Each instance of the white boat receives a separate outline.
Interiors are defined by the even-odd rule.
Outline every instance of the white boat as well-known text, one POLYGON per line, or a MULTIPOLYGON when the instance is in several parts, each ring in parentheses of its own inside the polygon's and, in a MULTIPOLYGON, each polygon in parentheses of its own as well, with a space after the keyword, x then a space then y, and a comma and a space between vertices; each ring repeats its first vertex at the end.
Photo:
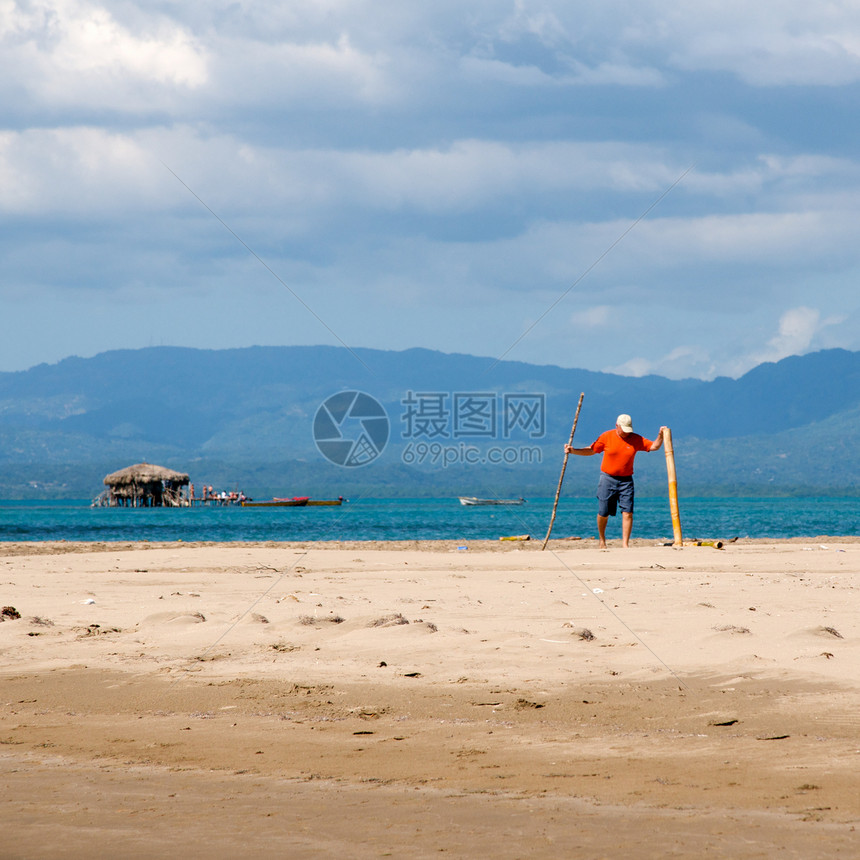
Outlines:
POLYGON ((458 497, 461 505, 468 506, 483 506, 506 505, 521 505, 526 501, 522 498, 516 499, 489 499, 473 497, 458 497))

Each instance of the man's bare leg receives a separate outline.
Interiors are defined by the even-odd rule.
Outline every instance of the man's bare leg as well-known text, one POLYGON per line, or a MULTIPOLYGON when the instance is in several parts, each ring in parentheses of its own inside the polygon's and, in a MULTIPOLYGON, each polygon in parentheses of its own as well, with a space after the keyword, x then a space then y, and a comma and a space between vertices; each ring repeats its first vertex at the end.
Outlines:
POLYGON ((600 548, 607 548, 605 535, 608 517, 599 515, 597 517, 597 523, 599 538, 599 544, 600 548))
POLYGON ((622 512, 622 546, 626 548, 629 547, 629 541, 632 533, 633 519, 633 512, 622 512))

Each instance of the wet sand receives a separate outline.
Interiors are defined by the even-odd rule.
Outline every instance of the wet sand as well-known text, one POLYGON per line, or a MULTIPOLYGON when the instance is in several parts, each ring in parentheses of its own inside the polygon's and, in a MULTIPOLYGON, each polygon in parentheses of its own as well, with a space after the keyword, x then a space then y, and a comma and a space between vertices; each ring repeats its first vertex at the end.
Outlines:
POLYGON ((0 599, 22 615, 0 623, 0 764, 5 857, 332 856, 493 857, 852 857, 860 853, 860 719, 860 636, 856 612, 860 572, 860 539, 819 538, 787 541, 740 541, 723 548, 657 546, 645 541, 601 552, 593 541, 554 541, 546 553, 533 543, 484 542, 463 551, 447 542, 387 544, 8 544, 0 546, 0 599))

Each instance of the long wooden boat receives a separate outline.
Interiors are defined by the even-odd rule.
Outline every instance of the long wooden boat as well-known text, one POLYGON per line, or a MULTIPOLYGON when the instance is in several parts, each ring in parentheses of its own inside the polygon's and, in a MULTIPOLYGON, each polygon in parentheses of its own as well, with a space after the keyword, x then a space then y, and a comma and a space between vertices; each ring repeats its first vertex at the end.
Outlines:
POLYGON ((486 499, 474 497, 458 497, 461 505, 468 506, 487 506, 510 505, 522 505, 526 501, 522 498, 516 499, 486 499))
POLYGON ((310 500, 306 497, 302 498, 284 499, 275 498, 269 501, 241 501, 241 507, 287 507, 306 506, 310 500))
POLYGON ((339 497, 338 499, 328 500, 318 500, 310 499, 306 502, 308 506, 339 506, 343 504, 343 497, 339 497))

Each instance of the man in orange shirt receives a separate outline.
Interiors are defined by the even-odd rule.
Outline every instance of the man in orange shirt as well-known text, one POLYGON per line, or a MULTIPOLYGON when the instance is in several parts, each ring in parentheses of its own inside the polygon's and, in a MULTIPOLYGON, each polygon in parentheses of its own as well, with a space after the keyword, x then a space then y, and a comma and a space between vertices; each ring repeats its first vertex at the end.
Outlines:
POLYGON ((605 532, 609 516, 615 516, 618 508, 622 510, 622 545, 627 548, 632 531, 634 498, 633 467, 636 453, 640 451, 654 451, 662 447, 665 427, 661 427, 656 440, 651 441, 633 432, 632 419, 627 413, 618 416, 615 429, 604 432, 590 447, 576 448, 570 445, 565 446, 565 452, 587 457, 602 452, 601 472, 597 493, 599 504, 597 519, 600 548, 606 548, 605 532))

